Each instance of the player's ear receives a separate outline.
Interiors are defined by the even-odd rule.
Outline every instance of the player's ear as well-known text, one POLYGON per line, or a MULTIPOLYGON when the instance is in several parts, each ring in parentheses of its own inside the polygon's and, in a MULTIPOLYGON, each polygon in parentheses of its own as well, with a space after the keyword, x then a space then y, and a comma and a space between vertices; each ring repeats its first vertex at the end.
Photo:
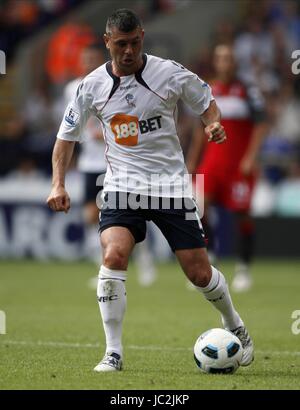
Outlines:
POLYGON ((105 43, 107 49, 109 49, 109 37, 106 33, 103 35, 103 39, 105 43))

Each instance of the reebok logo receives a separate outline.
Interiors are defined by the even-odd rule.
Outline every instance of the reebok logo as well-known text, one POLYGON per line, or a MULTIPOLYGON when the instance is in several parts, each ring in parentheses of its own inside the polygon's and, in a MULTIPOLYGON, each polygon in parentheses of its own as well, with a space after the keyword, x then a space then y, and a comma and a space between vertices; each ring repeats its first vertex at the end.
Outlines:
POLYGON ((104 303, 109 301, 113 301, 118 299, 118 296, 116 295, 112 295, 110 296, 100 296, 98 299, 99 302, 103 302, 104 303))
POLYGON ((137 84, 132 84, 134 85, 122 86, 119 87, 121 91, 126 90, 128 90, 132 88, 136 88, 138 87, 137 84))

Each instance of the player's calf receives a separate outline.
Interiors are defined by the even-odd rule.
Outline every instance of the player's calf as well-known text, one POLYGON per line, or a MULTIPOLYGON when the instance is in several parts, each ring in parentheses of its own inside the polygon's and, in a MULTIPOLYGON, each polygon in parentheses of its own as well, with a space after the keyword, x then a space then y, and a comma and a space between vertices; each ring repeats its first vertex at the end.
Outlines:
POLYGON ((212 276, 212 272, 207 255, 207 252, 205 248, 198 248, 194 249, 180 250, 176 251, 176 255, 180 263, 183 270, 187 277, 194 286, 199 287, 206 287, 209 283, 212 276))

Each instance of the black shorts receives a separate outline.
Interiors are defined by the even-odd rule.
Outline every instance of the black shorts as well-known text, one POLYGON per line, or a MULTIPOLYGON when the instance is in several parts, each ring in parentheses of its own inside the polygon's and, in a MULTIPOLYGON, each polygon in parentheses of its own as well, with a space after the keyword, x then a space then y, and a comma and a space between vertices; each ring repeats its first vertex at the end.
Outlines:
POLYGON ((99 193, 99 192, 103 190, 103 185, 96 185, 98 176, 101 175, 105 175, 105 171, 101 171, 103 172, 95 173, 89 173, 85 172, 83 173, 84 177, 84 196, 83 201, 85 204, 91 202, 96 202, 96 198, 99 193))
POLYGON ((206 246, 204 232, 200 220, 195 202, 191 199, 187 198, 163 198, 147 197, 139 195, 120 192, 109 192, 105 194, 100 216, 100 233, 111 226, 120 226, 128 228, 137 243, 145 240, 146 230, 146 221, 153 221, 158 227, 168 242, 173 252, 182 249, 187 249, 202 248, 206 246))

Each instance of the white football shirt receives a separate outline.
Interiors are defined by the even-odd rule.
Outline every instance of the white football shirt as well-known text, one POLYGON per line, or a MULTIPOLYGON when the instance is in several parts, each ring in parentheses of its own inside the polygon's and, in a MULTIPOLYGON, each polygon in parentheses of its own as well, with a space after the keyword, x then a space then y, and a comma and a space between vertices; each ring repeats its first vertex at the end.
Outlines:
POLYGON ((104 64, 84 78, 78 87, 75 98, 70 102, 65 112, 57 137, 61 139, 72 141, 80 141, 83 134, 83 130, 88 119, 92 115, 97 116, 102 123, 106 145, 107 172, 104 183, 104 191, 118 191, 157 196, 172 197, 192 196, 182 151, 176 129, 176 108, 178 100, 182 99, 197 115, 201 115, 209 106, 212 99, 211 88, 195 74, 175 62, 144 54, 143 59, 143 65, 139 71, 132 75, 117 77, 112 73, 112 62, 104 64))
MULTIPOLYGON (((105 153, 105 145, 104 140, 96 139, 93 134, 94 131, 99 131, 99 127, 101 129, 101 124, 97 118, 91 117, 88 122, 83 132, 81 139, 83 143, 80 148, 78 160, 78 168, 81 172, 88 173, 101 173, 105 172, 106 168, 105 153)), ((79 85, 83 79, 81 78, 77 78, 67 84, 64 90, 64 98, 67 104, 75 98, 77 90, 79 85)))

